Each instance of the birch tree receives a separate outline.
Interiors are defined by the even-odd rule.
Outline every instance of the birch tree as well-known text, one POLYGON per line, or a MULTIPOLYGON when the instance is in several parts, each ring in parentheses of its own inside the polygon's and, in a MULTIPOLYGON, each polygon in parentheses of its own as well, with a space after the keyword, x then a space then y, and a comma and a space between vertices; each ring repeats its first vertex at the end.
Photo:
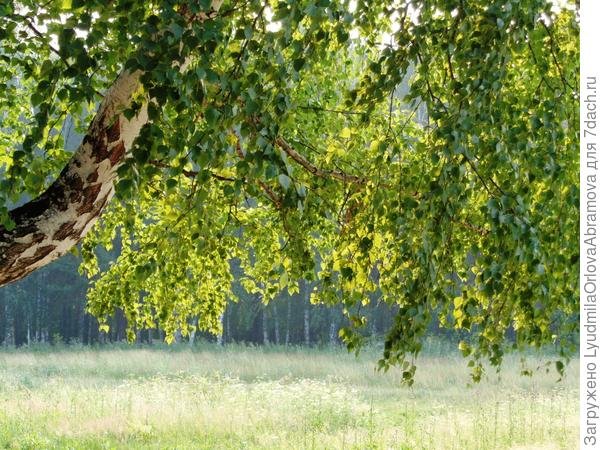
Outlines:
POLYGON ((560 11, 547 1, 364 1, 360 0, 212 1, 71 0, 39 2, 9 0, 0 6, 0 284, 11 283, 64 254, 83 239, 84 270, 93 280, 89 308, 101 321, 119 307, 125 313, 133 340, 135 327, 160 323, 171 340, 179 329, 185 334, 190 317, 200 317, 199 329, 219 333, 226 298, 232 297, 230 261, 239 260, 250 289, 268 303, 283 289, 294 292, 302 278, 313 284, 312 302, 342 306, 351 326, 340 329, 340 336, 352 350, 361 344, 356 329, 366 325, 361 309, 375 290, 399 311, 388 333, 380 365, 401 364, 410 383, 424 332, 435 315, 445 327, 471 330, 476 337, 459 345, 479 379, 484 358, 498 365, 507 346, 506 331, 515 328, 517 347, 555 343, 566 355, 576 347, 569 338, 577 330, 578 200, 577 128, 578 118, 578 17, 575 3, 560 11), (94 258, 98 246, 111 247, 118 231, 124 244, 117 262, 101 274, 94 258), (68 116, 84 136, 74 153, 64 150, 63 127, 68 116), (404 82, 409 94, 399 99, 393 92, 404 82), (426 110, 427 122, 414 120, 426 110))

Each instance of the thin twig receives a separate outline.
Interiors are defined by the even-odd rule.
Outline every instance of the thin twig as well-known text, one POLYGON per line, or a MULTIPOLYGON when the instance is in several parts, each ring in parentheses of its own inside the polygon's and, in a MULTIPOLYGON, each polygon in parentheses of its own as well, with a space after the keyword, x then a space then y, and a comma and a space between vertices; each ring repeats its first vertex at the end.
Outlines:
POLYGON ((566 88, 567 86, 572 89, 574 88, 569 84, 564 75, 561 67, 558 61, 557 56, 555 50, 555 45, 554 41, 553 36, 545 22, 542 20, 540 20, 550 39, 550 48, 553 59, 558 71, 564 87, 566 88))
MULTIPOLYGON (((536 67, 540 68, 537 58, 529 40, 528 39, 527 44, 533 58, 536 67)), ((556 89, 550 85, 544 74, 543 74, 540 69, 541 78, 541 82, 542 80, 550 90, 553 91, 556 89)))
POLYGON ((471 160, 465 155, 463 155, 465 159, 477 176, 479 178, 483 185, 486 190, 490 195, 495 196, 494 194, 489 188, 483 177, 480 174, 476 168, 471 160))
MULTIPOLYGON (((428 78, 425 78, 427 89, 429 94, 432 99, 432 100, 436 100, 442 107, 447 114, 448 110, 439 97, 435 96, 432 89, 428 78)), ((417 52, 417 57, 419 61, 420 64, 424 64, 423 63, 422 57, 421 57, 419 52, 417 52)))
POLYGON ((335 113, 347 115, 362 115, 366 113, 359 111, 342 110, 334 109, 330 109, 321 107, 313 106, 298 106, 298 108, 302 109, 319 111, 335 113))
MULTIPOLYGON (((66 57, 60 53, 60 51, 50 44, 47 40, 46 36, 37 29, 30 20, 29 17, 21 15, 15 15, 13 16, 21 18, 26 25, 35 35, 41 39, 51 52, 55 53, 66 66, 68 70, 74 68, 68 61, 66 57)), ((104 95, 91 86, 90 87, 93 92, 100 96, 100 97, 104 97, 104 95)), ((95 70, 89 78, 90 82, 95 70)))
POLYGON ((322 178, 333 178, 344 182, 358 184, 366 184, 366 179, 354 175, 350 175, 338 170, 334 170, 330 171, 321 169, 312 163, 302 155, 297 152, 293 147, 282 138, 278 137, 275 141, 276 145, 280 147, 284 152, 313 175, 322 178))
MULTIPOLYGON (((172 169, 170 168, 174 168, 168 164, 158 160, 150 160, 148 163, 156 167, 163 168, 172 169)), ((222 181, 235 182, 236 179, 228 177, 223 176, 213 172, 210 172, 211 176, 216 179, 222 181)), ((195 178, 199 173, 198 171, 182 170, 181 173, 185 176, 189 178, 195 178)))

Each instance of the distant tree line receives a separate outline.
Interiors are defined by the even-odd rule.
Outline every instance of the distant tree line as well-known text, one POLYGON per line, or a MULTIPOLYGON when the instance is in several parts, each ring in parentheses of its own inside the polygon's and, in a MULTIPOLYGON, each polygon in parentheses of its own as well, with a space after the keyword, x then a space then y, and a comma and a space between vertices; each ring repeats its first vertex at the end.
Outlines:
MULTIPOLYGON (((109 332, 100 331, 98 321, 86 311, 86 291, 88 287, 88 280, 78 272, 79 258, 70 255, 34 273, 29 277, 0 289, 0 346, 20 346, 41 343, 72 343, 89 344, 122 342, 126 340, 127 322, 122 312, 117 309, 109 322, 109 332)), ((238 301, 230 301, 222 317, 223 334, 217 337, 203 332, 186 337, 178 336, 179 340, 191 342, 200 339, 212 340, 223 344, 231 342, 244 342, 258 344, 309 345, 337 344, 339 329, 348 324, 340 306, 312 305, 309 300, 311 287, 307 283, 301 284, 299 293, 292 295, 281 293, 275 301, 265 305, 257 295, 247 293, 237 281, 234 288, 238 297, 238 301)), ((375 298, 371 304, 362 308, 368 319, 368 325, 363 332, 368 336, 379 335, 390 326, 394 315, 393 308, 385 304, 378 304, 375 298)), ((159 329, 147 329, 136 332, 136 342, 149 343, 163 341, 164 333, 159 329)), ((106 255, 106 262, 112 255, 106 255)))
MULTIPOLYGON (((127 340, 128 323, 122 311, 117 308, 110 319, 108 332, 101 331, 97 319, 86 311, 86 294, 89 284, 87 278, 79 273, 80 257, 71 254, 35 272, 30 276, 0 289, 0 347, 40 344, 81 344, 85 345, 123 342, 127 340)), ((259 295, 248 293, 239 282, 243 274, 239 268, 234 267, 235 279, 233 289, 237 299, 231 299, 221 319, 223 333, 218 336, 207 333, 192 333, 188 336, 176 335, 176 340, 193 344, 199 340, 206 340, 222 344, 236 342, 257 344, 296 345, 335 345, 340 343, 339 330, 348 325, 348 319, 344 314, 340 303, 333 306, 310 303, 310 293, 313 286, 306 282, 300 283, 300 291, 290 296, 285 290, 270 304, 264 304, 259 295)), ((360 329, 366 338, 382 338, 386 330, 390 329, 398 309, 397 304, 389 305, 372 296, 369 303, 361 307, 361 314, 367 318, 367 326, 360 329)), ((438 320, 434 319, 428 329, 428 333, 450 340, 464 339, 472 333, 462 331, 452 331, 439 326, 438 320)), ((147 344, 163 342, 166 334, 159 328, 137 330, 134 341, 147 344)), ((109 262, 117 257, 120 251, 120 246, 117 240, 112 253, 101 253, 99 260, 101 266, 108 267, 109 262)), ((514 342, 516 337, 514 328, 510 327, 505 335, 508 340, 514 342)), ((562 337, 576 343, 577 335, 569 335, 562 337)), ((574 317, 568 320, 578 320, 574 317)))

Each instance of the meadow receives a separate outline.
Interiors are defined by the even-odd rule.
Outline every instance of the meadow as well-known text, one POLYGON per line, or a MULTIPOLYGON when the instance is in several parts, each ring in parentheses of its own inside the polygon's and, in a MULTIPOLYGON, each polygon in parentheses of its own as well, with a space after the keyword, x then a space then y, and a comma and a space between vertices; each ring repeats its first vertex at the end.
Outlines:
MULTIPOLYGON (((201 344, 192 349, 182 346, 50 347, 0 351, 0 448, 21 449, 329 449, 545 449, 576 449, 578 437, 578 360, 574 360, 566 369, 566 377, 558 383, 556 371, 539 370, 531 377, 521 377, 519 356, 508 356, 501 373, 490 372, 480 384, 470 386, 466 361, 444 345, 429 345, 423 357, 419 358, 415 384, 410 388, 401 385, 401 371, 392 369, 387 373, 375 371, 378 350, 368 349, 357 358, 341 348, 296 348, 201 344)), ((535 369, 541 362, 536 356, 527 356, 527 363, 535 369)))

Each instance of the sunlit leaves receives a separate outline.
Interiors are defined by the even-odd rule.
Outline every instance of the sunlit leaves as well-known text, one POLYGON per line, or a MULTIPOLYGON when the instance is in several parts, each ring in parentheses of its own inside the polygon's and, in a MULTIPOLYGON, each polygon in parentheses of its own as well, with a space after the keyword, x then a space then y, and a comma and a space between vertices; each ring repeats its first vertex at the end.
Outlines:
POLYGON ((412 382, 422 338, 434 318, 443 326, 471 335, 460 346, 478 380, 483 374, 482 358, 499 365, 513 330, 515 348, 556 342, 567 353, 572 347, 573 315, 577 310, 577 284, 572 265, 577 263, 577 124, 578 26, 573 12, 551 13, 549 4, 540 0, 491 2, 376 2, 307 1, 223 3, 222 11, 205 21, 211 1, 150 3, 138 1, 49 3, 47 14, 36 17, 27 1, 30 24, 43 30, 40 37, 12 10, 5 11, 0 28, 0 86, 7 92, 0 100, 3 125, 0 135, 0 168, 7 176, 0 182, 0 220, 9 228, 8 205, 24 192, 34 195, 44 190, 67 158, 62 127, 71 121, 81 133, 101 96, 121 69, 141 70, 142 87, 124 116, 132 119, 146 103, 149 119, 119 171, 118 200, 83 246, 88 274, 98 275, 92 252, 96 245, 111 246, 119 228, 123 247, 119 259, 95 283, 89 307, 101 318, 122 307, 133 327, 164 325, 171 335, 178 329, 188 330, 198 315, 200 328, 215 331, 226 299, 231 297, 231 263, 242 268, 244 288, 269 303, 282 290, 297 291, 299 279, 311 280, 311 301, 343 305, 349 323, 340 334, 351 350, 358 350, 365 321, 360 307, 381 300, 397 306, 398 313, 387 335, 381 367, 400 366, 406 383, 412 382), (543 12, 552 18, 547 28, 540 20, 543 12), (279 140, 284 139, 297 155, 283 149, 279 140))

